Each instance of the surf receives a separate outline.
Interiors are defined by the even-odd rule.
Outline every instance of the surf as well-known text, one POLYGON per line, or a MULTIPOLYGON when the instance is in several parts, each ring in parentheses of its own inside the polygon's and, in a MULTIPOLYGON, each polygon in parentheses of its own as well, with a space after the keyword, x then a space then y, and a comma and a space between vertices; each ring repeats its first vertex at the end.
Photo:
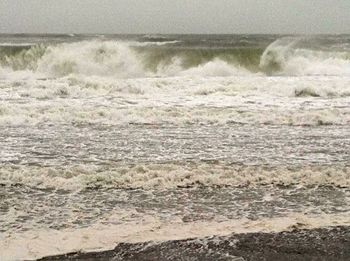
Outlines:
POLYGON ((72 42, 34 44, 36 43, 4 43, 0 45, 0 69, 10 71, 27 71, 49 77, 64 77, 70 75, 98 76, 120 78, 170 77, 179 76, 224 77, 241 75, 258 74, 269 76, 350 76, 350 50, 333 46, 324 46, 313 38, 293 37, 282 37, 270 43, 267 47, 257 44, 250 46, 245 40, 238 43, 226 42, 222 43, 214 42, 184 42, 179 39, 155 38, 145 37, 143 41, 129 40, 94 39, 72 42))

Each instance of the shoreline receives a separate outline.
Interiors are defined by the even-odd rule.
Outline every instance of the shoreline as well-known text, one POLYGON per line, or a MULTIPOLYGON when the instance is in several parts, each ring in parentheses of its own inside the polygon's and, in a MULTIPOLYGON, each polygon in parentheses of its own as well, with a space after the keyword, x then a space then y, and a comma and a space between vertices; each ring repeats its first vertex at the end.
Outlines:
POLYGON ((233 234, 229 236, 214 236, 210 237, 181 240, 172 240, 163 242, 121 243, 112 250, 99 252, 77 252, 54 256, 50 256, 39 259, 39 261, 62 260, 121 260, 125 261, 132 260, 199 260, 207 261, 212 260, 232 260, 243 261, 267 260, 271 261, 284 260, 288 261, 315 260, 325 261, 332 260, 350 260, 350 226, 339 226, 337 227, 310 229, 296 229, 287 232, 271 233, 255 233, 233 234))

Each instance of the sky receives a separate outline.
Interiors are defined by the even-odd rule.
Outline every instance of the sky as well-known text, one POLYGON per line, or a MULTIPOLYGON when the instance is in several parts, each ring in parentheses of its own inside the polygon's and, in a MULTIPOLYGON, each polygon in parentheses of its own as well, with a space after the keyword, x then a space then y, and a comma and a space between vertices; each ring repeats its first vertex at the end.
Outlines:
POLYGON ((350 0, 0 0, 0 33, 128 33, 132 34, 143 33, 198 33, 227 33, 231 34, 238 33, 276 33, 299 34, 334 33, 350 33, 350 0))

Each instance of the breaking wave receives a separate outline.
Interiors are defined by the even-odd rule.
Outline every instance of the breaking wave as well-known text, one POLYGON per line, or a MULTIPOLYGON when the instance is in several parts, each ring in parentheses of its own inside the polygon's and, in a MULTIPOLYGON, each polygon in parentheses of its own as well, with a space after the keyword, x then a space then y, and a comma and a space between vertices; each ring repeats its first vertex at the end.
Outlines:
POLYGON ((282 38, 269 45, 262 55, 259 67, 265 72, 269 74, 274 74, 298 76, 305 75, 318 75, 341 76, 350 76, 350 52, 342 51, 318 50, 307 49, 303 47, 303 41, 300 39, 282 38))
POLYGON ((144 43, 132 42, 100 41, 83 41, 85 42, 67 43, 48 46, 43 45, 23 46, 14 46, 0 47, 0 62, 2 66, 15 70, 28 70, 46 75, 48 77, 60 77, 72 74, 106 76, 121 78, 155 77, 164 76, 177 76, 190 75, 213 76, 226 76, 246 73, 246 69, 234 66, 225 54, 229 50, 180 50, 162 46, 166 45, 168 46, 177 42, 152 42, 144 43))
POLYGON ((9 167, 0 169, 0 185, 23 185, 40 188, 48 188, 70 190, 76 190, 94 188, 151 189, 166 189, 182 187, 225 187, 229 186, 238 187, 247 186, 251 187, 264 185, 285 186, 335 186, 343 188, 350 188, 350 168, 346 166, 308 166, 299 168, 277 167, 245 166, 227 166, 219 164, 203 164, 178 165, 176 164, 149 164, 130 166, 122 166, 111 169, 101 169, 96 166, 73 166, 60 169, 52 168, 33 167, 13 168, 9 167))
POLYGON ((267 47, 255 47, 235 46, 231 47, 213 46, 181 46, 178 41, 156 41, 152 38, 149 42, 135 42, 91 40, 87 41, 46 45, 42 44, 22 44, 18 45, 4 44, 0 45, 0 61, 1 67, 7 67, 14 71, 27 70, 43 74, 49 77, 60 77, 72 74, 107 76, 122 78, 184 76, 225 76, 244 75, 248 73, 262 73, 270 75, 327 75, 350 76, 350 52, 318 48, 313 49, 305 44, 305 39, 286 38, 278 39, 267 47))

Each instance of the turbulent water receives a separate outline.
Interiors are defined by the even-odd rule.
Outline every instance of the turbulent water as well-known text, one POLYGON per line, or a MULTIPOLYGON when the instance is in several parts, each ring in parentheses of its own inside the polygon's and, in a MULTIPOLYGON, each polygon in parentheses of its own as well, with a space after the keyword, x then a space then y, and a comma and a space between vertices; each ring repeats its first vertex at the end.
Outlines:
POLYGON ((139 242, 178 239, 254 231, 282 231, 297 227, 308 228, 350 224, 350 35, 320 36, 236 35, 136 35, 132 36, 94 35, 0 35, 0 260, 31 259, 83 249, 87 251, 113 248, 118 242, 139 242))

